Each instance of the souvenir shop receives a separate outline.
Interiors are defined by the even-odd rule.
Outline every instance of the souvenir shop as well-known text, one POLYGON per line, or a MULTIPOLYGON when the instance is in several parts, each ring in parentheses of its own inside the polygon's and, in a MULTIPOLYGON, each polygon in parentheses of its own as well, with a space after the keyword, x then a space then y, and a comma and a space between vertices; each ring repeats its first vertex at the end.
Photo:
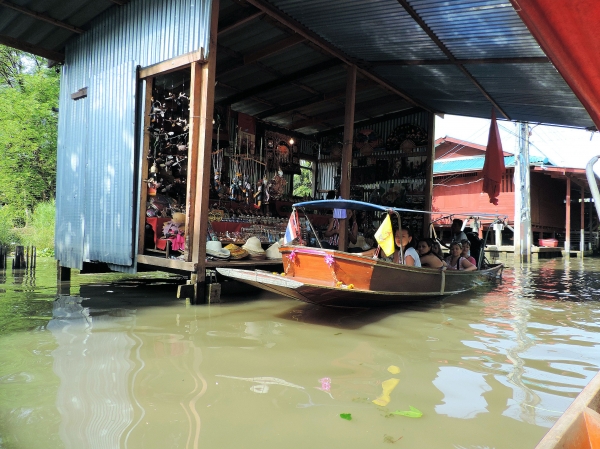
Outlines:
MULTIPOLYGON (((277 246, 284 235, 293 204, 305 200, 337 197, 340 191, 343 130, 335 129, 324 134, 308 136, 274 126, 222 105, 216 105, 214 111, 208 199, 207 234, 207 267, 245 261, 253 265, 276 263, 281 259, 277 246)), ((148 77, 145 106, 145 135, 143 145, 143 185, 141 196, 139 255, 148 263, 161 264, 157 258, 191 263, 189 230, 194 221, 193 205, 197 196, 202 196, 195 184, 197 162, 193 150, 194 129, 190 117, 193 83, 189 68, 148 77)), ((428 112, 414 112, 356 124, 353 141, 350 198, 385 205, 421 210, 429 208, 429 184, 431 167, 430 119, 428 112)), ((300 215, 304 241, 313 246, 328 239, 324 235, 333 212, 302 211, 307 215, 300 215), (313 228, 306 226, 305 217, 309 217, 313 228)), ((373 235, 379 223, 379 217, 372 214, 358 214, 359 240, 356 245, 366 248, 373 244, 373 235)), ((426 225, 421 214, 405 214, 402 220, 420 234, 426 225)))

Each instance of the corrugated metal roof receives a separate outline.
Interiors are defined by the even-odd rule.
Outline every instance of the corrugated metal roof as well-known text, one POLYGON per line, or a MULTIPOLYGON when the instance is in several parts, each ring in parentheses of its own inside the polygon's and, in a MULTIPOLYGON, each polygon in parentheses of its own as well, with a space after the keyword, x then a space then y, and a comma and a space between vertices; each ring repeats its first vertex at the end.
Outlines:
MULTIPOLYGON (((318 115, 324 113, 322 98, 335 94, 338 109, 343 110, 344 99, 335 93, 345 89, 345 76, 339 76, 342 65, 325 67, 321 63, 336 59, 333 53, 358 66, 358 83, 378 80, 380 96, 394 96, 400 100, 395 103, 381 102, 381 107, 355 111, 358 118, 406 110, 416 105, 440 113, 489 118, 492 105, 513 120, 581 127, 593 127, 592 120, 560 75, 548 60, 508 0, 314 0, 221 0, 219 23, 217 77, 216 101, 223 101, 235 94, 234 110, 257 114, 265 121, 292 127, 292 118, 316 116, 311 125, 300 129, 304 134, 325 130, 340 123, 336 120, 320 121, 318 115), (268 82, 275 83, 259 92, 253 91, 268 82), (267 111, 274 111, 272 116, 263 115, 267 111), (313 108, 311 98, 318 104, 313 108), (306 69, 315 67, 311 74, 306 69)), ((108 0, 67 0, 58 3, 45 0, 14 0, 0 3, 0 41, 33 46, 33 51, 56 53, 63 52, 68 41, 78 34, 72 27, 88 30, 93 20, 111 8, 121 8, 108 0), (51 23, 11 8, 13 4, 59 22, 51 23)), ((153 12, 141 19, 151 27, 156 26, 156 11, 151 0, 130 0, 134 4, 153 12)), ((183 14, 174 1, 172 8, 164 13, 168 17, 183 14)), ((181 42, 167 41, 164 45, 148 44, 154 48, 177 47, 181 42)), ((137 39, 138 35, 124 35, 122 39, 137 39)), ((169 52, 155 55, 166 60, 169 52)), ((150 38, 157 30, 146 28, 150 38)))
MULTIPOLYGON (((473 156, 475 157, 460 158, 456 158, 445 160, 434 161, 434 166, 433 168, 434 176, 438 176, 443 174, 476 171, 482 170, 485 162, 485 156, 473 156)), ((545 158, 530 155, 530 165, 540 165, 544 162, 545 158)), ((505 167, 514 167, 516 156, 505 156, 504 159, 505 167)))

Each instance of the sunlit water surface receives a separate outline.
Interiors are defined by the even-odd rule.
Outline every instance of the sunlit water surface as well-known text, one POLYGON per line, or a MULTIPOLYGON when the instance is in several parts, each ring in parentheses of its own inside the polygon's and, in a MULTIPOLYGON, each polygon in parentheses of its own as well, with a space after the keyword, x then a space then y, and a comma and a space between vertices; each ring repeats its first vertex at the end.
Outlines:
POLYGON ((432 302, 386 310, 346 310, 321 308, 268 294, 227 296, 220 305, 192 306, 175 298, 174 281, 163 274, 135 277, 120 275, 74 275, 70 295, 56 296, 54 261, 40 261, 35 275, 15 276, 10 269, 0 276, 0 448, 287 448, 367 448, 380 447, 429 448, 532 448, 600 368, 599 322, 600 260, 554 259, 524 268, 508 268, 500 285, 432 302), (396 416, 395 411, 411 411, 411 406, 423 414, 419 417, 396 416))

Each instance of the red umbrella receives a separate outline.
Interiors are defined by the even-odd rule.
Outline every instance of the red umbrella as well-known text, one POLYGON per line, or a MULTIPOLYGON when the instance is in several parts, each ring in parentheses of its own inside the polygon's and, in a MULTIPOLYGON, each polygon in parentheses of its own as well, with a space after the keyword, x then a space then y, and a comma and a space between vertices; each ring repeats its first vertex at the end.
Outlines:
POLYGON ((498 126, 496 120, 495 110, 492 108, 492 115, 483 171, 483 186, 482 191, 489 194, 490 202, 498 206, 498 198, 503 175, 505 171, 504 159, 501 141, 498 126))

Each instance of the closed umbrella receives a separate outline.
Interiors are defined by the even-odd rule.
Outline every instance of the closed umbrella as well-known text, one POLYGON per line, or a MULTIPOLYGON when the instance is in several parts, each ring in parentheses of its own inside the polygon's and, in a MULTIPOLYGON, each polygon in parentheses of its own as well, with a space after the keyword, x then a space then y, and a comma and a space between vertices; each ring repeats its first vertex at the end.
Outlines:
POLYGON ((488 194, 491 203, 498 205, 498 198, 503 175, 505 171, 504 159, 501 141, 498 126, 496 120, 495 110, 492 108, 492 115, 483 171, 483 186, 482 191, 488 194))

